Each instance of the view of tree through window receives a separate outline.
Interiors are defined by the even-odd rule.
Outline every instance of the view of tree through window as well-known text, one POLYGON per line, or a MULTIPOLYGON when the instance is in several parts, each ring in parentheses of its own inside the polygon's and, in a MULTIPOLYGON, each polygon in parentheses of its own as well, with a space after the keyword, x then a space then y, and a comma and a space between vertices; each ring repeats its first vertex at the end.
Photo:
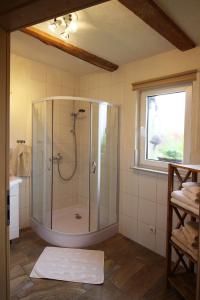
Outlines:
POLYGON ((159 95, 149 96, 147 98, 147 136, 146 159, 160 161, 181 163, 183 160, 184 138, 184 128, 185 110, 185 106, 186 92, 177 92, 175 93, 163 94, 159 95))

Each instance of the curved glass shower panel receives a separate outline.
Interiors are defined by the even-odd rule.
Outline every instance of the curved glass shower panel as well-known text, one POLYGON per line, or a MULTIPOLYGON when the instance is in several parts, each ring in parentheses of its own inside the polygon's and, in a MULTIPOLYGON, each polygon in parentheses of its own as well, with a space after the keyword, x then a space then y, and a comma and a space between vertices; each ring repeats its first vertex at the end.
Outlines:
MULTIPOLYGON (((52 100, 47 99, 43 101, 33 104, 33 159, 32 194, 32 221, 38 229, 38 224, 43 225, 43 229, 51 229, 54 238, 58 233, 58 239, 62 235, 68 247, 68 238, 79 236, 83 236, 87 239, 89 231, 93 237, 103 229, 111 233, 117 231, 118 213, 118 108, 105 102, 100 102, 82 98, 72 97, 52 97, 52 100)), ((63 245, 61 240, 55 242, 56 244, 63 245)), ((76 245, 75 239, 73 244, 76 245)))
POLYGON ((90 190, 90 214, 89 218, 90 224, 90 231, 97 231, 99 226, 99 215, 100 187, 99 160, 99 135, 99 104, 93 103, 91 103, 91 134, 90 165, 90 186, 89 184, 90 190))
POLYGON ((114 106, 104 105, 100 105, 99 118, 100 116, 100 127, 99 131, 100 141, 100 148, 99 150, 101 162, 100 164, 101 168, 100 181, 100 188, 99 211, 99 230, 117 222, 117 214, 118 206, 117 208, 118 186, 118 123, 118 107, 114 106))
POLYGON ((52 101, 44 101, 44 102, 33 103, 33 112, 32 116, 33 118, 32 139, 33 143, 32 162, 33 166, 32 183, 32 216, 39 222, 46 227, 51 228, 52 210, 51 211, 52 188, 52 159, 51 161, 52 153, 52 101))
POLYGON ((102 229, 117 222, 117 203, 118 171, 118 107, 109 105, 106 103, 99 103, 101 104, 91 103, 91 116, 92 114, 91 123, 91 156, 90 189, 90 231, 102 229))

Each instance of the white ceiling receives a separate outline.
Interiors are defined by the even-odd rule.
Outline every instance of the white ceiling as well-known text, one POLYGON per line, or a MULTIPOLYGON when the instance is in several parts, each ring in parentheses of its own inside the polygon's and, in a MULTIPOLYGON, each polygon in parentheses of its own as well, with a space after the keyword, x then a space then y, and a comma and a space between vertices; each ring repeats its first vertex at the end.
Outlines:
MULTIPOLYGON (((78 12, 79 23, 79 27, 77 32, 71 36, 69 42, 79 47, 119 65, 138 59, 154 55, 174 49, 175 47, 147 25, 135 15, 116 0, 114 0, 83 10, 78 12)), ((59 67, 77 74, 85 74, 99 70, 99 69, 50 46, 44 44, 37 40, 19 32, 12 33, 11 49, 14 53, 39 61, 59 67)), ((172 17, 181 28, 198 44, 200 44, 200 32, 199 28, 200 20, 200 0, 155 0, 168 15, 172 17)), ((48 32, 48 21, 37 25, 37 27, 48 32)))

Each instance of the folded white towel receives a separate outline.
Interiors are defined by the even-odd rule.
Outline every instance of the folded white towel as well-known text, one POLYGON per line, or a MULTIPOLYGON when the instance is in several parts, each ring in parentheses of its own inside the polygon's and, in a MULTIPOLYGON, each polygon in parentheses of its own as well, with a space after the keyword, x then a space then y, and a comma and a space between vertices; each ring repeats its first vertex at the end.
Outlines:
POLYGON ((190 255, 196 260, 197 260, 198 256, 198 250, 194 248, 191 249, 187 247, 187 246, 174 236, 172 236, 171 239, 174 243, 190 255))
POLYGON ((199 224, 199 222, 196 222, 190 221, 186 223, 184 227, 185 231, 185 234, 190 237, 191 240, 194 241, 198 241, 199 224))
POLYGON ((189 242, 185 235, 185 227, 183 226, 179 227, 181 228, 175 229, 172 231, 172 237, 173 237, 182 244, 182 247, 183 245, 185 249, 183 250, 187 249, 186 251, 193 257, 196 259, 198 254, 197 248, 192 246, 192 242, 191 244, 190 241, 189 242))
POLYGON ((183 201, 173 198, 171 198, 171 202, 179 206, 184 208, 189 211, 194 213, 195 215, 199 215, 199 208, 195 208, 192 206, 191 206, 189 201, 190 201, 192 200, 188 200, 189 204, 188 203, 184 203, 183 201))
POLYGON ((16 148, 11 151, 10 156, 10 175, 14 176, 23 177, 30 176, 31 174, 31 147, 23 144, 21 145, 22 144, 18 145, 17 144, 16 148))
POLYGON ((192 182, 186 182, 182 184, 182 186, 191 192, 197 195, 198 196, 200 196, 200 183, 192 182))
POLYGON ((200 201, 200 199, 199 194, 193 193, 188 190, 189 189, 183 188, 182 187, 182 191, 184 195, 193 201, 200 201))
POLYGON ((194 201, 190 199, 184 195, 182 190, 178 191, 173 191, 171 195, 172 197, 173 198, 174 198, 188 205, 197 209, 199 209, 199 205, 198 201, 194 201))

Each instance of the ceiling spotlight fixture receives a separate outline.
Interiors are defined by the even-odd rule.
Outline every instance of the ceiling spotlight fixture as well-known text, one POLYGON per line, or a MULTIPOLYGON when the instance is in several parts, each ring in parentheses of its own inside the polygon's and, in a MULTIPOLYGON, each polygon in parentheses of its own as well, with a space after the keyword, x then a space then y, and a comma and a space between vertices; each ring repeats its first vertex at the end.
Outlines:
POLYGON ((71 32, 72 34, 76 32, 78 28, 78 17, 77 13, 70 13, 70 14, 56 18, 53 20, 51 20, 48 26, 50 30, 65 40, 69 39, 71 32))
POLYGON ((65 40, 69 39, 69 33, 65 31, 61 33, 60 36, 63 40, 65 40))
POLYGON ((54 18, 54 20, 50 22, 48 28, 49 26, 49 28, 52 32, 56 32, 56 30, 61 24, 62 23, 60 19, 58 19, 54 18))

